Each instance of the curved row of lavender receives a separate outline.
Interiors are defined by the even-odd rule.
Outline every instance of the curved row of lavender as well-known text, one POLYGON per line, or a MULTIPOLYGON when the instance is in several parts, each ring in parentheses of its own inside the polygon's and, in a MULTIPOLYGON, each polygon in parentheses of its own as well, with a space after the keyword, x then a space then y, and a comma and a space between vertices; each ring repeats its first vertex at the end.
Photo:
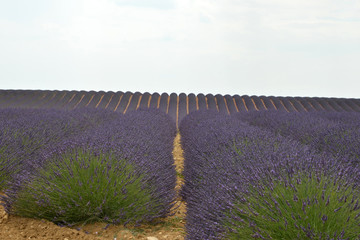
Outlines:
POLYGON ((235 117, 240 119, 254 126, 257 126, 283 136, 285 137, 289 137, 309 146, 315 150, 321 152, 330 152, 334 157, 350 159, 355 163, 359 163, 360 159, 360 114, 358 113, 342 112, 344 113, 330 112, 301 113, 282 113, 271 111, 255 112, 243 114, 237 114, 235 117))
POLYGON ((353 166, 351 161, 340 160, 329 154, 317 152, 312 148, 292 139, 273 134, 272 132, 248 125, 237 118, 207 111, 190 114, 180 123, 180 130, 185 159, 184 172, 185 183, 182 190, 182 196, 187 203, 187 220, 186 225, 187 239, 342 239, 356 239, 360 237, 359 227, 360 222, 359 195, 359 168, 353 166))
MULTIPOLYGON (((85 222, 100 221, 115 224, 139 223, 166 216, 170 213, 175 201, 176 172, 173 164, 172 153, 172 145, 176 132, 175 124, 167 115, 156 110, 139 110, 135 112, 130 112, 125 115, 108 111, 83 109, 70 111, 57 111, 59 118, 57 123, 51 118, 44 117, 53 110, 39 110, 38 120, 52 126, 50 129, 39 127, 31 130, 30 142, 39 142, 41 147, 33 148, 24 147, 30 154, 17 163, 18 168, 6 186, 5 194, 2 198, 6 210, 9 214, 46 219, 61 225, 72 225, 85 222), (68 131, 63 131, 62 123, 67 126, 68 131)), ((37 125, 36 118, 32 118, 27 126, 37 125)), ((1 161, 6 163, 11 162, 10 158, 1 161)))

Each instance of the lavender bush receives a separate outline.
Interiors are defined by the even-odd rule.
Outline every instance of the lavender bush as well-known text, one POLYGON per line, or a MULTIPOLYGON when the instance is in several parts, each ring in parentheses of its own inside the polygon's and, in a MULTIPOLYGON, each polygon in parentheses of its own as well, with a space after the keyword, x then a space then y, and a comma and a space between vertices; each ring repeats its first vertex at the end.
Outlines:
POLYGON ((303 113, 293 112, 289 113, 285 112, 269 111, 262 111, 260 112, 253 112, 238 114, 234 114, 234 117, 251 125, 267 130, 285 137, 289 137, 298 141, 304 144, 312 145, 316 140, 318 135, 326 130, 336 126, 336 122, 320 117, 327 113, 303 113))
POLYGON ((185 154, 185 185, 182 191, 182 195, 187 202, 187 239, 250 239, 254 238, 271 239, 355 239, 360 235, 358 201, 359 197, 358 176, 359 169, 352 166, 350 161, 340 160, 327 153, 317 153, 311 148, 298 142, 243 123, 236 118, 208 112, 197 112, 184 119, 180 126, 185 154))
POLYGON ((16 192, 16 196, 9 195, 10 198, 15 197, 13 201, 8 200, 11 205, 10 213, 16 215, 50 220, 58 224, 72 224, 95 221, 102 221, 117 224, 141 219, 144 216, 154 214, 152 206, 151 191, 151 186, 145 186, 142 182, 142 177, 126 159, 119 159, 110 153, 102 153, 96 154, 85 149, 79 149, 76 151, 67 153, 53 159, 31 177, 22 182, 21 188, 16 192))
POLYGON ((20 109, 1 109, 0 130, 1 153, 0 160, 1 169, 0 172, 0 179, 2 179, 2 184, 0 184, 0 189, 4 188, 7 181, 11 181, 13 175, 21 171, 24 162, 36 154, 36 151, 46 144, 46 143, 56 139, 57 135, 61 133, 66 123, 59 125, 60 131, 52 131, 52 127, 48 123, 56 120, 58 116, 57 112, 48 111, 46 115, 44 111, 20 109), (40 116, 44 117, 42 120, 40 116))
POLYGON ((3 132, 0 132, 0 191, 3 190, 6 185, 7 182, 10 178, 11 174, 17 173, 16 172, 16 168, 18 152, 9 151, 9 148, 6 146, 9 145, 13 140, 14 139, 9 139, 6 135, 5 137, 3 132))
POLYGON ((116 117, 112 113, 100 112, 102 123, 91 129, 53 145, 42 148, 38 154, 41 158, 35 171, 29 172, 25 170, 18 174, 5 192, 6 196, 2 197, 7 213, 38 218, 44 218, 59 224, 70 225, 92 221, 101 221, 116 224, 121 223, 126 224, 130 222, 139 223, 152 220, 159 217, 164 217, 171 213, 171 209, 175 201, 175 190, 176 174, 172 159, 172 143, 176 133, 175 125, 165 114, 155 110, 141 110, 134 112, 130 112, 124 116, 116 113, 116 117))
MULTIPOLYGON (((66 139, 77 135, 100 124, 103 120, 101 117, 105 111, 97 111, 89 109, 82 109, 71 111, 67 111, 48 109, 11 109, 0 109, 0 154, 0 190, 5 188, 7 182, 12 181, 12 176, 20 172, 24 169, 30 170, 38 167, 41 157, 39 154, 42 149, 48 148, 66 139)), ((108 120, 114 118, 117 114, 107 112, 108 120)))
MULTIPOLYGON (((290 155, 276 156, 279 152, 264 161, 257 159, 261 165, 251 162, 252 168, 247 170, 247 174, 243 174, 242 189, 234 193, 236 201, 229 204, 234 207, 228 215, 230 220, 225 220, 226 224, 229 229, 228 239, 242 239, 250 236, 254 238, 273 239, 356 239, 360 237, 359 222, 360 211, 358 204, 359 197, 358 176, 358 169, 354 169, 351 164, 338 161, 330 156, 319 155, 293 145, 297 152, 286 151, 290 155)), ((286 142, 283 146, 290 147, 286 142)))
POLYGON ((355 163, 359 163, 360 151, 360 114, 343 112, 339 113, 326 112, 304 113, 279 113, 274 111, 264 112, 254 112, 246 114, 238 114, 235 117, 251 124, 281 135, 285 137, 289 137, 309 146, 319 152, 328 152, 338 158, 350 159, 355 163))
POLYGON ((226 224, 230 231, 228 235, 228 239, 245 239, 249 237, 267 239, 357 239, 359 236, 359 222, 358 218, 360 213, 358 205, 358 191, 354 192, 354 183, 346 182, 338 182, 336 177, 323 176, 313 177, 303 173, 288 179, 288 183, 284 183, 280 181, 274 181, 254 187, 252 185, 245 193, 239 194, 240 200, 234 204, 234 209, 229 215, 230 219, 226 224))

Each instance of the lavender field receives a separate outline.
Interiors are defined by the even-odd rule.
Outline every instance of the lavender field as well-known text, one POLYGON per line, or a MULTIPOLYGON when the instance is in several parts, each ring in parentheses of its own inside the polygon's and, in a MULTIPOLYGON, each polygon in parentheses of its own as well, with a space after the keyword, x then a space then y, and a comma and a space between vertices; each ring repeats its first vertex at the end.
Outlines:
POLYGON ((185 183, 181 194, 187 203, 187 214, 186 223, 187 239, 356 239, 360 239, 359 170, 359 115, 352 113, 281 113, 272 111, 254 112, 244 114, 224 115, 214 111, 206 111, 190 114, 180 123, 180 130, 185 159, 184 174, 185 183))
POLYGON ((184 117, 192 112, 210 109, 226 114, 247 113, 245 112, 262 111, 293 112, 317 112, 321 111, 332 112, 360 112, 360 99, 346 98, 303 97, 250 96, 244 95, 199 94, 171 93, 149 93, 113 91, 69 91, 65 90, 61 91, 39 90, 0 90, 0 108, 34 108, 47 109, 51 108, 58 109, 76 109, 81 108, 104 109, 125 114, 138 109, 150 108, 151 109, 156 108, 170 116, 176 122, 177 127, 184 117))
MULTIPOLYGON (((138 96, 138 105, 131 106, 131 99, 136 95, 128 95, 129 100, 121 112, 98 107, 105 96, 98 96, 98 104, 91 107, 50 108, 32 107, 30 101, 28 107, 1 107, 0 112, 0 188, 2 204, 9 215, 48 220, 58 225, 68 227, 95 222, 105 222, 107 226, 151 223, 173 214, 177 204, 176 179, 180 177, 184 182, 180 194, 181 199, 186 203, 185 239, 360 239, 359 171, 360 151, 360 114, 355 111, 288 111, 266 108, 266 100, 259 98, 241 98, 246 109, 239 112, 236 97, 232 98, 235 105, 229 108, 228 100, 221 105, 221 96, 212 102, 209 96, 204 103, 200 95, 195 97, 196 106, 205 106, 204 109, 193 107, 189 110, 190 96, 185 96, 185 112, 179 109, 181 97, 174 96, 177 105, 171 106, 171 98, 155 107, 151 107, 151 96, 147 98, 148 107, 140 107, 142 97, 138 96), (181 173, 175 170, 173 155, 173 142, 178 131, 181 136, 181 143, 184 153, 184 169, 181 173), (255 106, 252 110, 245 104, 245 100, 253 102, 255 106), (167 111, 161 110, 165 102, 167 111), (174 110, 175 118, 170 113, 174 110)), ((285 107, 283 99, 272 99, 273 106, 278 101, 285 107)), ((56 105, 55 96, 46 103, 56 105)), ((86 100, 90 105, 95 95, 86 100)), ((78 99, 79 104, 84 96, 78 99)))
POLYGON ((49 220, 60 225, 70 226, 74 224, 101 221, 113 224, 141 223, 169 215, 175 200, 175 188, 176 175, 172 157, 172 142, 176 132, 175 124, 164 114, 156 110, 141 110, 125 115, 108 111, 85 109, 73 111, 20 109, 2 109, 0 114, 1 118, 1 128, 0 139, 1 147, 0 170, 0 189, 4 194, 1 199, 8 214, 49 220))

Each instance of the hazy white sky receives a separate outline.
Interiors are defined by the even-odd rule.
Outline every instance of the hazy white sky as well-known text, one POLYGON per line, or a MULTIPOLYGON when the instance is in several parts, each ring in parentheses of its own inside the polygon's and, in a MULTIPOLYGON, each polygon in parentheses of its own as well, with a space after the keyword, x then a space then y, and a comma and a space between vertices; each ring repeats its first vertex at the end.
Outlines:
POLYGON ((30 0, 0 0, 0 89, 88 90, 158 92, 232 94, 249 95, 344 97, 360 98, 360 0, 354 0, 30 0))

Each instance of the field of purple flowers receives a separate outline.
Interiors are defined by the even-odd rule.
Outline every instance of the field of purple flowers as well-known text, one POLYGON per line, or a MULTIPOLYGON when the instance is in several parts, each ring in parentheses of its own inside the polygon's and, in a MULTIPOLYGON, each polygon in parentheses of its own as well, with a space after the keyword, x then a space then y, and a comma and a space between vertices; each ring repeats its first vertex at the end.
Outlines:
POLYGON ((206 111, 189 114, 180 124, 180 130, 185 159, 183 172, 185 183, 181 193, 187 204, 187 212, 186 225, 187 239, 359 239, 360 235, 359 180, 359 123, 360 118, 358 114, 340 113, 282 113, 269 111, 224 115, 214 112, 206 111))
POLYGON ((181 121, 179 128, 184 156, 184 169, 182 173, 176 172, 172 153, 174 139, 177 131, 175 122, 167 115, 157 109, 130 111, 125 114, 101 109, 80 109, 70 110, 48 109, 22 109, 9 108, 0 110, 0 193, 0 199, 8 214, 39 219, 46 219, 61 226, 72 226, 94 222, 103 222, 107 224, 136 224, 148 223, 171 214, 177 198, 175 188, 177 175, 185 180, 180 194, 187 206, 186 227, 186 240, 217 239, 360 239, 359 169, 360 153, 360 117, 358 113, 313 112, 257 111, 236 113, 229 115, 213 110, 192 112, 181 121))
POLYGON ((2 109, 0 113, 0 190, 6 194, 0 197, 7 213, 15 215, 49 220, 59 225, 71 226, 75 224, 100 221, 112 224, 143 223, 169 215, 176 198, 175 186, 176 182, 176 173, 172 158, 173 142, 176 132, 175 124, 167 115, 156 110, 138 110, 125 115, 111 111, 84 109, 70 111, 26 109, 2 109))

